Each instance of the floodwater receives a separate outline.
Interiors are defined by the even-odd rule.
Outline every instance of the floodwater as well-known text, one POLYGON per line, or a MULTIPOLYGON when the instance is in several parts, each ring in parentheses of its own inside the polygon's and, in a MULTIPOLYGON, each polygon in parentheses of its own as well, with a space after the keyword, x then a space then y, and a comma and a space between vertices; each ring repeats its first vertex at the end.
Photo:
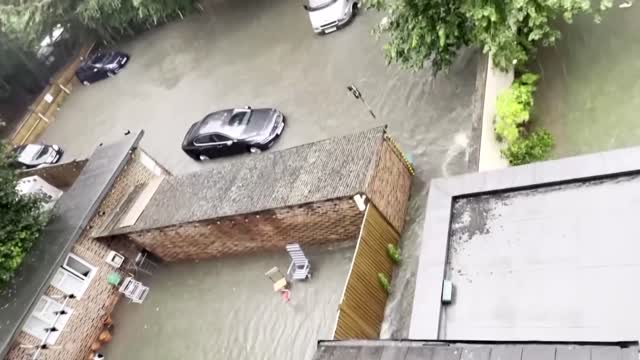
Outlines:
POLYGON ((282 110, 288 118, 287 127, 273 151, 388 124, 390 133, 410 156, 417 169, 402 246, 405 255, 399 272, 392 283, 393 291, 382 336, 407 337, 428 185, 431 178, 474 171, 477 167, 470 150, 479 143, 472 133, 472 119, 477 108, 476 77, 479 55, 473 51, 463 51, 449 72, 432 77, 430 69, 414 72, 386 65, 382 51, 383 43, 372 36, 371 30, 380 18, 379 13, 363 12, 348 27, 326 36, 313 35, 307 15, 298 0, 239 0, 206 5, 204 12, 144 34, 122 47, 131 54, 130 64, 117 76, 87 87, 77 87, 62 107, 57 120, 44 135, 42 141, 63 145, 66 159, 86 157, 98 143, 119 139, 125 130, 145 129, 142 147, 173 173, 180 174, 215 165, 223 159, 200 163, 192 161, 180 149, 181 141, 189 126, 209 112, 234 106, 273 106, 282 110), (346 91, 347 84, 356 84, 376 115, 375 119, 370 116, 365 106, 346 91))
POLYGON ((554 153, 555 158, 601 151, 640 144, 640 128, 638 118, 640 106, 640 32, 640 4, 636 3, 631 8, 615 7, 606 13, 601 24, 595 24, 590 16, 578 17, 572 25, 562 24, 563 39, 553 48, 541 49, 533 69, 542 75, 535 106, 535 118, 538 123, 551 131, 557 143, 554 153))
POLYGON ((318 339, 331 339, 338 307, 354 250, 353 246, 344 248, 305 251, 312 265, 312 277, 309 281, 293 283, 290 303, 286 304, 278 294, 273 292, 271 281, 263 274, 275 265, 285 273, 289 262, 287 254, 274 254, 228 258, 195 263, 162 264, 149 279, 142 278, 150 287, 150 292, 143 305, 128 303, 125 298, 117 307, 114 316, 114 339, 105 349, 104 354, 107 359, 122 360, 134 359, 141 360, 202 360, 263 359, 298 360, 311 359, 318 339))

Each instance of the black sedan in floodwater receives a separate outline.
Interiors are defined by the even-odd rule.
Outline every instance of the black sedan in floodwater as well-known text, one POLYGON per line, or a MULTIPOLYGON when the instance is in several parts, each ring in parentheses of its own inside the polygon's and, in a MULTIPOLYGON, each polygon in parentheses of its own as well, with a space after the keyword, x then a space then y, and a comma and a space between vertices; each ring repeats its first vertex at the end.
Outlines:
POLYGON ((219 111, 209 114, 199 121, 193 124, 188 131, 182 143, 182 149, 187 155, 196 160, 201 160, 244 152, 256 153, 268 149, 282 133, 285 123, 285 117, 280 111, 271 108, 253 109, 247 106, 246 108, 230 109, 219 111))
POLYGON ((98 52, 82 63, 76 72, 77 77, 83 85, 88 85, 95 82, 115 75, 126 66, 130 58, 128 54, 118 51, 109 51, 107 52, 98 52))
POLYGON ((15 165, 19 168, 33 168, 42 166, 55 164, 60 161, 63 154, 63 150, 59 146, 55 145, 29 144, 14 147, 13 152, 15 156, 15 165))

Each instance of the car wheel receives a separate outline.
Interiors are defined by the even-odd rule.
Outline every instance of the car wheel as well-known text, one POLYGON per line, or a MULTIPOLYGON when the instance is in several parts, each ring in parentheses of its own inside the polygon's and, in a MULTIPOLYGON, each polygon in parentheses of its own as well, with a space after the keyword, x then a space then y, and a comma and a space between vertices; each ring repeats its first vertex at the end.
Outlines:
POLYGON ((115 74, 113 72, 109 71, 108 73, 107 71, 107 76, 109 77, 113 77, 115 74))
POLYGON ((88 86, 91 84, 89 82, 85 80, 86 81, 82 81, 82 83, 84 86, 88 86))
POLYGON ((258 147, 254 146, 252 146, 249 148, 249 152, 254 153, 261 153, 262 151, 262 149, 258 147))
POLYGON ((352 11, 353 15, 356 15, 358 11, 359 7, 358 3, 356 1, 352 6, 352 11))

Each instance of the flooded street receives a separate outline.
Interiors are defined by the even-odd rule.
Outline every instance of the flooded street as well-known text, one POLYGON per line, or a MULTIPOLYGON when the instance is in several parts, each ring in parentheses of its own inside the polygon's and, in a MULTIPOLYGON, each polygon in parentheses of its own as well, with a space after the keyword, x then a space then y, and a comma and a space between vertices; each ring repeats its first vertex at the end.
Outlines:
MULTIPOLYGON (((393 291, 382 336, 402 338, 407 336, 428 184, 431 178, 473 171, 478 167, 470 151, 479 143, 472 133, 472 120, 477 109, 476 76, 480 56, 475 52, 464 50, 449 71, 434 78, 430 69, 414 72, 386 65, 382 50, 383 43, 371 36, 371 30, 380 19, 379 13, 363 12, 348 27, 326 36, 314 36, 307 16, 298 0, 242 0, 206 6, 204 12, 146 33, 122 46, 132 56, 129 65, 118 76, 87 87, 76 88, 61 110, 57 120, 45 133, 42 141, 59 144, 66 150, 65 159, 87 156, 98 143, 119 139, 125 130, 145 129, 142 148, 176 175, 233 160, 223 159, 201 163, 191 160, 179 148, 188 127, 209 112, 234 106, 275 107, 286 113, 288 124, 273 150, 278 150, 331 137, 352 133, 387 123, 390 133, 414 162, 417 172, 413 185, 409 213, 402 241, 404 257, 399 274, 392 280, 393 291), (377 116, 372 119, 364 105, 350 95, 345 88, 350 84, 356 84, 377 116)), ((225 286, 216 297, 225 306, 243 306, 238 300, 224 296, 229 290, 225 286)), ((173 306, 181 307, 180 292, 193 293, 186 288, 174 290, 173 306)), ((238 273, 262 274, 263 268, 248 270, 233 267, 238 273)), ((247 326, 241 322, 228 329, 244 334, 247 326)), ((190 319, 210 324, 210 315, 194 316, 190 319)), ((321 317, 323 322, 333 321, 334 315, 325 320, 325 313, 312 313, 306 317, 321 317)), ((146 313, 156 309, 146 304, 135 310, 146 313)), ((142 351, 135 342, 131 340, 131 351, 142 351)), ((313 346, 316 339, 304 339, 306 346, 313 346)), ((146 340, 165 346, 150 336, 146 340)), ((225 321, 215 312, 217 321, 225 321)), ((258 333, 259 344, 265 344, 258 333)), ((341 291, 342 283, 334 285, 341 291)))
POLYGON ((592 16, 580 16, 570 25, 562 24, 563 39, 553 48, 541 49, 533 69, 542 75, 536 98, 535 119, 543 126, 549 129, 556 139, 555 158, 601 151, 640 144, 640 130, 637 113, 640 106, 640 72, 640 7, 637 3, 629 8, 620 8, 616 6, 604 14, 602 24, 594 24, 592 16))
POLYGON ((141 360, 180 360, 185 359, 198 360, 259 359, 301 360, 312 358, 318 338, 327 339, 332 337, 336 314, 351 261, 354 248, 306 251, 312 265, 313 276, 310 281, 293 283, 290 303, 286 304, 279 295, 273 292, 271 282, 263 273, 276 265, 285 273, 289 263, 288 255, 284 254, 236 257, 197 263, 164 264, 147 281, 151 290, 143 305, 127 303, 124 299, 118 306, 114 315, 114 338, 103 353, 107 359, 122 360, 134 359, 141 360))

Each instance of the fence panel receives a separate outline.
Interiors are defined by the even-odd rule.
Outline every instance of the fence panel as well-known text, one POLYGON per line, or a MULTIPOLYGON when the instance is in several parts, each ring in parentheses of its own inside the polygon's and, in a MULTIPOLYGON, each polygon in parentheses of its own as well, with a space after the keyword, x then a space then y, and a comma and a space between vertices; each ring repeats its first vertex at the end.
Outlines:
POLYGON ((400 236, 386 220, 374 205, 370 203, 367 208, 365 217, 340 306, 334 336, 335 340, 364 339, 378 339, 384 316, 384 312, 388 295, 379 282, 377 273, 382 273, 391 280, 393 264, 387 252, 388 243, 397 245, 400 236))
POLYGON ((53 120, 57 111, 66 97, 70 94, 74 81, 74 75, 82 60, 90 51, 93 46, 88 46, 83 48, 73 60, 53 77, 50 84, 30 107, 30 111, 25 116, 10 138, 10 142, 14 145, 20 145, 35 142, 46 129, 53 120))

